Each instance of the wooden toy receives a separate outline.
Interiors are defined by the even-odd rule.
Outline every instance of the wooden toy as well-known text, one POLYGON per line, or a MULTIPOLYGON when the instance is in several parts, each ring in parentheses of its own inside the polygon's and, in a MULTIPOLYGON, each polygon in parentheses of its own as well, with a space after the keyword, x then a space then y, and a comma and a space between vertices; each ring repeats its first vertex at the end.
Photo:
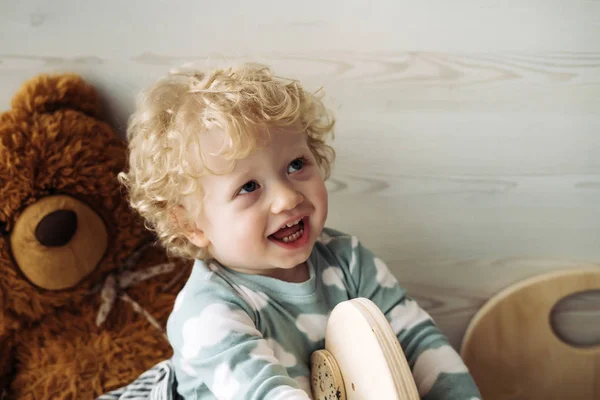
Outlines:
POLYGON ((586 268, 549 273, 526 280, 506 289, 488 301, 472 320, 464 338, 461 354, 486 400, 547 399, 600 400, 600 346, 588 348, 576 348, 557 337, 550 323, 550 313, 559 300, 575 293, 600 289, 600 268, 586 268))
POLYGON ((357 298, 337 305, 331 313, 326 330, 325 349, 317 351, 312 355, 311 383, 314 398, 321 400, 352 400, 375 399, 398 400, 419 400, 418 392, 407 361, 400 345, 390 325, 384 315, 374 303, 364 298, 357 298))

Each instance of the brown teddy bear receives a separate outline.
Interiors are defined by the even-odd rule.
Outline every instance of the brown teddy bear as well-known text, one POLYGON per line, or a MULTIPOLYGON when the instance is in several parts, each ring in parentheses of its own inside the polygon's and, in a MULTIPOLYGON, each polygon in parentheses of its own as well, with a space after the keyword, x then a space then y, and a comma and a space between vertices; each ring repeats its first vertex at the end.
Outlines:
POLYGON ((101 118, 101 104, 95 89, 76 75, 41 75, 25 83, 12 100, 12 109, 0 115, 0 393, 9 399, 90 399, 131 382, 144 371, 171 356, 171 349, 165 337, 164 328, 176 296, 184 283, 191 268, 190 262, 168 258, 164 250, 153 244, 153 237, 128 205, 117 178, 126 161, 126 145, 101 118))

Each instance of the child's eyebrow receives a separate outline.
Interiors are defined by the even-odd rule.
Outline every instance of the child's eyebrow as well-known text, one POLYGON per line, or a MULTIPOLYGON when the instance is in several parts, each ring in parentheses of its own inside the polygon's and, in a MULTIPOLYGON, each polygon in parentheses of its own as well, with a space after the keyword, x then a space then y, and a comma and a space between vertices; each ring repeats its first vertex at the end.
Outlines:
POLYGON ((307 151, 307 147, 305 143, 299 143, 289 147, 290 152, 298 153, 307 151))
MULTIPOLYGON (((249 168, 242 169, 239 162, 237 163, 235 168, 230 172, 221 176, 227 182, 223 185, 230 191, 235 190, 256 177, 256 171, 249 168)), ((296 143, 289 146, 282 152, 281 156, 282 164, 286 164, 298 157, 305 156, 308 150, 305 142, 299 142, 301 143, 296 143)))

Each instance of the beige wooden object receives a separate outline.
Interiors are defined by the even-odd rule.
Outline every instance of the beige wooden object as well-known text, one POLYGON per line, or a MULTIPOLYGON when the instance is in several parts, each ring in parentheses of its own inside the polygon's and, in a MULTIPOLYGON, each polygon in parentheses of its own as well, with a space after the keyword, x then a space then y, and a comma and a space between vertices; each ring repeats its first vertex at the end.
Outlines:
POLYGON ((339 367, 332 354, 326 350, 318 350, 313 353, 311 357, 311 388, 315 399, 322 400, 343 400, 347 399, 343 378, 339 367))
POLYGON ((600 289, 600 268, 587 268, 554 272, 534 277, 506 289, 494 297, 476 314, 466 332, 461 351, 462 356, 481 390, 484 400, 514 400, 557 399, 590 400, 600 399, 600 346, 577 348, 566 343, 556 336, 550 324, 550 314, 553 308, 561 299, 576 293, 600 289))
POLYGON ((398 400, 418 400, 419 396, 409 366, 399 343, 389 323, 378 307, 368 299, 358 298, 338 304, 332 312, 327 325, 325 350, 314 352, 311 381, 314 398, 319 399, 362 400, 375 399, 398 400), (337 385, 343 386, 344 390, 332 391, 337 385), (333 368, 327 367, 333 364, 333 368), (337 373, 337 367, 341 375, 337 373), (342 396, 345 390, 346 396, 342 396))

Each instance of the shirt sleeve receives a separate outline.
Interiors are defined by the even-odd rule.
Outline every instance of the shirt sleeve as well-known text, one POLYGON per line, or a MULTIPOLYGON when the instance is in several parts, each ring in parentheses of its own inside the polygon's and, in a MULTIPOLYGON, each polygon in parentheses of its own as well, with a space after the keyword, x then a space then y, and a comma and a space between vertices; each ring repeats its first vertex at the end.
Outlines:
POLYGON ((256 327, 253 310, 241 300, 226 290, 217 288, 216 290, 204 290, 200 293, 180 293, 168 325, 168 336, 174 351, 174 362, 179 391, 185 399, 195 399, 209 391, 218 399, 223 400, 245 399, 258 400, 305 400, 310 399, 309 395, 301 389, 297 381, 289 376, 286 370, 275 356, 274 351, 256 327))
POLYGON ((426 400, 480 400, 481 395, 467 368, 459 355, 450 345, 447 339, 437 327, 432 319, 412 298, 408 297, 405 289, 401 288, 396 279, 382 260, 374 256, 370 250, 362 246, 356 237, 346 236, 337 238, 345 242, 339 244, 351 277, 353 296, 368 298, 380 308, 390 323, 408 360, 420 397, 426 400))

